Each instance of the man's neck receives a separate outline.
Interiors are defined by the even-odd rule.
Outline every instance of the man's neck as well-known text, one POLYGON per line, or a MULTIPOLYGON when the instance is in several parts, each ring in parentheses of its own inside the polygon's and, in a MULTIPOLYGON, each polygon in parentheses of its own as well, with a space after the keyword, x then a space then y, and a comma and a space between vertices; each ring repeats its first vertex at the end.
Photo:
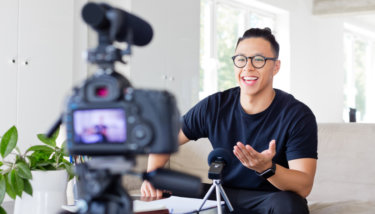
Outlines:
POLYGON ((276 93, 274 89, 272 88, 259 93, 254 95, 248 95, 241 93, 240 98, 240 102, 243 109, 247 114, 256 114, 262 112, 268 108, 271 104, 274 98, 276 93))

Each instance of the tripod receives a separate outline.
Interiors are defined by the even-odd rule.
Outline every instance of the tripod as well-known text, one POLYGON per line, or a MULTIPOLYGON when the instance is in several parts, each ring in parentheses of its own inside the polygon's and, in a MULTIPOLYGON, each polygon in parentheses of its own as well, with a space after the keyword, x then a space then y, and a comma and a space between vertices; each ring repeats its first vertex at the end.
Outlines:
POLYGON ((212 185, 204 197, 203 201, 199 209, 198 208, 198 212, 201 211, 201 210, 203 206, 214 189, 216 190, 216 196, 217 204, 218 214, 222 214, 222 210, 220 194, 221 194, 224 199, 224 200, 230 211, 231 213, 233 210, 233 208, 223 188, 221 184, 221 180, 219 179, 214 179, 212 185))
MULTIPOLYGON (((131 197, 123 187, 122 184, 122 173, 111 171, 111 169, 99 168, 90 168, 90 162, 95 162, 99 167, 100 163, 99 160, 103 161, 102 166, 105 164, 105 159, 97 159, 93 159, 89 162, 76 165, 76 172, 79 178, 78 186, 81 192, 79 196, 80 201, 77 205, 78 210, 75 210, 74 213, 87 214, 104 214, 108 213, 112 214, 133 213, 133 205, 131 197)), ((122 159, 107 159, 113 163, 112 169, 116 168, 116 162, 122 159)), ((125 167, 131 163, 123 162, 125 167)))

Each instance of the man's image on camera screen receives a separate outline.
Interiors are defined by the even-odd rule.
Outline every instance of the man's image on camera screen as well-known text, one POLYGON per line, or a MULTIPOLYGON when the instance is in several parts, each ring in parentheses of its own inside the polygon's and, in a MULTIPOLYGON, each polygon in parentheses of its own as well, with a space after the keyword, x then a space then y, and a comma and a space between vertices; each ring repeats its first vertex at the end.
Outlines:
POLYGON ((74 138, 76 143, 90 144, 97 143, 122 143, 126 141, 126 131, 125 114, 124 110, 120 109, 86 109, 84 110, 78 110, 74 112, 74 138))

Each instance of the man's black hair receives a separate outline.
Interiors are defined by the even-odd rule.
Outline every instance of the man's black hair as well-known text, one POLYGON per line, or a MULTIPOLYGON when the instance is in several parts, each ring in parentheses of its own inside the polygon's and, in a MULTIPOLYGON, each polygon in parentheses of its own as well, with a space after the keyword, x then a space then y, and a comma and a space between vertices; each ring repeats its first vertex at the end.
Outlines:
POLYGON ((272 33, 270 28, 267 27, 263 29, 257 28, 251 28, 244 32, 243 36, 239 38, 237 42, 236 49, 237 49, 239 43, 243 40, 249 38, 262 38, 269 42, 270 42, 272 48, 276 58, 278 58, 279 54, 279 45, 274 36, 272 33))

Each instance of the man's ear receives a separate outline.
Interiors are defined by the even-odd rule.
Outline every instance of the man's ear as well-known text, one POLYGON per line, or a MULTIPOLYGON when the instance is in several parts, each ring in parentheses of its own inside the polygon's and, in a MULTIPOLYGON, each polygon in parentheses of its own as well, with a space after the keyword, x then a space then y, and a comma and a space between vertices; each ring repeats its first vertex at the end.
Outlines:
POLYGON ((274 69, 273 72, 273 76, 274 76, 279 72, 280 68, 281 61, 280 60, 276 60, 275 63, 274 69))

